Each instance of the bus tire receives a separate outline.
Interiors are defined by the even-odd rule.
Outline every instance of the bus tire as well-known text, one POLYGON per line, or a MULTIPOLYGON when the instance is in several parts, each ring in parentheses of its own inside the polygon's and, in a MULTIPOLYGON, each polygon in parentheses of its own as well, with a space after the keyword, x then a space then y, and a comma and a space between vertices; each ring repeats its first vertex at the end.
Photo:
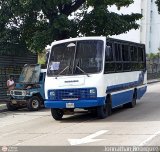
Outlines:
POLYGON ((108 115, 109 117, 112 113, 112 103, 111 96, 107 96, 108 106, 108 115))
POLYGON ((89 114, 90 113, 92 117, 97 117, 97 109, 96 108, 94 109, 89 110, 89 114))
POLYGON ((40 108, 40 103, 41 103, 39 98, 36 96, 35 96, 31 97, 31 98, 27 100, 27 108, 31 111, 38 111, 40 108))
POLYGON ((59 109, 51 108, 51 112, 52 116, 55 120, 61 120, 64 114, 63 110, 61 109, 59 109))
POLYGON ((111 103, 111 99, 108 95, 107 98, 107 99, 104 105, 97 107, 97 114, 98 118, 103 119, 109 116, 110 115, 111 115, 112 108, 111 103))
POLYGON ((11 103, 11 101, 8 101, 6 104, 8 110, 10 111, 14 111, 18 109, 18 108, 11 103))
POLYGON ((137 92, 135 88, 132 99, 132 101, 125 105, 129 108, 134 108, 136 105, 137 96, 137 92))

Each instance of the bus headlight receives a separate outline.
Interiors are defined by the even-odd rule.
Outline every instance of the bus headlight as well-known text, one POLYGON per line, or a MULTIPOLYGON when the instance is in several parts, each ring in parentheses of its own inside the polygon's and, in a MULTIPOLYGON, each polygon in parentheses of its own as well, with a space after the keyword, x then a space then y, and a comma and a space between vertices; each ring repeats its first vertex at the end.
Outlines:
POLYGON ((96 89, 90 89, 90 94, 95 95, 96 93, 96 89))
POLYGON ((49 97, 52 99, 56 98, 55 97, 55 91, 50 91, 49 93, 49 97))
POLYGON ((89 92, 90 94, 90 98, 96 98, 97 96, 97 91, 94 87, 92 90, 91 88, 89 92))

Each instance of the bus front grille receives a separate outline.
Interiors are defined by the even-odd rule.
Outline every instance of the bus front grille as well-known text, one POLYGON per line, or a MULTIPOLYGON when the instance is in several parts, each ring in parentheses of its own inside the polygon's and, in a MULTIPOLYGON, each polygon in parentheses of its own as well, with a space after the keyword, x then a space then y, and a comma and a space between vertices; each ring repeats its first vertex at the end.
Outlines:
POLYGON ((95 88, 95 92, 94 94, 89 92, 92 92, 89 90, 93 90, 93 88, 84 88, 82 89, 68 89, 54 90, 50 90, 49 93, 49 98, 53 100, 72 100, 87 99, 93 99, 97 98, 97 92, 95 88), (54 96, 51 96, 50 93, 51 92, 54 91, 54 96))

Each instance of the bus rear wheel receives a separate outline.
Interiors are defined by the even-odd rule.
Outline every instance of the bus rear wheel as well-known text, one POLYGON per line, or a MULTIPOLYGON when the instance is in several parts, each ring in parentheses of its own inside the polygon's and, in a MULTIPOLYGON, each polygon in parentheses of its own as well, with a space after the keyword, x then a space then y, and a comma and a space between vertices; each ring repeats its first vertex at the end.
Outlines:
POLYGON ((135 89, 132 100, 133 101, 129 103, 129 108, 134 108, 136 105, 137 100, 136 102, 137 99, 137 93, 135 89))
POLYGON ((136 105, 137 100, 136 102, 137 98, 137 91, 135 90, 133 94, 132 101, 128 103, 124 104, 124 108, 134 108, 136 105))
POLYGON ((112 108, 111 104, 111 100, 110 97, 107 97, 107 99, 104 105, 97 107, 97 114, 98 118, 103 119, 111 115, 112 108))
POLYGON ((64 114, 63 110, 61 109, 59 109, 51 108, 51 112, 52 116, 55 120, 61 120, 64 114))

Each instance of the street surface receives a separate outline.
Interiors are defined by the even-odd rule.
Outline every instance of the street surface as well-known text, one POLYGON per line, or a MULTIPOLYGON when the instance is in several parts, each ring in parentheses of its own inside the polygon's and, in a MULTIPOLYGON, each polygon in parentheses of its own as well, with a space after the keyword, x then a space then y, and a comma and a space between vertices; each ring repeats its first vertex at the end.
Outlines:
POLYGON ((160 83, 156 83, 148 85, 148 90, 144 97, 139 101, 137 103, 136 107, 132 109, 119 108, 114 110, 112 115, 106 119, 100 120, 91 116, 90 114, 86 113, 78 113, 73 116, 69 115, 64 117, 63 121, 55 121, 51 116, 49 109, 43 109, 37 112, 30 112, 26 109, 18 110, 20 111, 10 112, 8 111, 0 113, 0 146, 8 145, 17 146, 70 146, 68 145, 89 146, 93 145, 96 146, 136 146, 160 146, 160 83))

